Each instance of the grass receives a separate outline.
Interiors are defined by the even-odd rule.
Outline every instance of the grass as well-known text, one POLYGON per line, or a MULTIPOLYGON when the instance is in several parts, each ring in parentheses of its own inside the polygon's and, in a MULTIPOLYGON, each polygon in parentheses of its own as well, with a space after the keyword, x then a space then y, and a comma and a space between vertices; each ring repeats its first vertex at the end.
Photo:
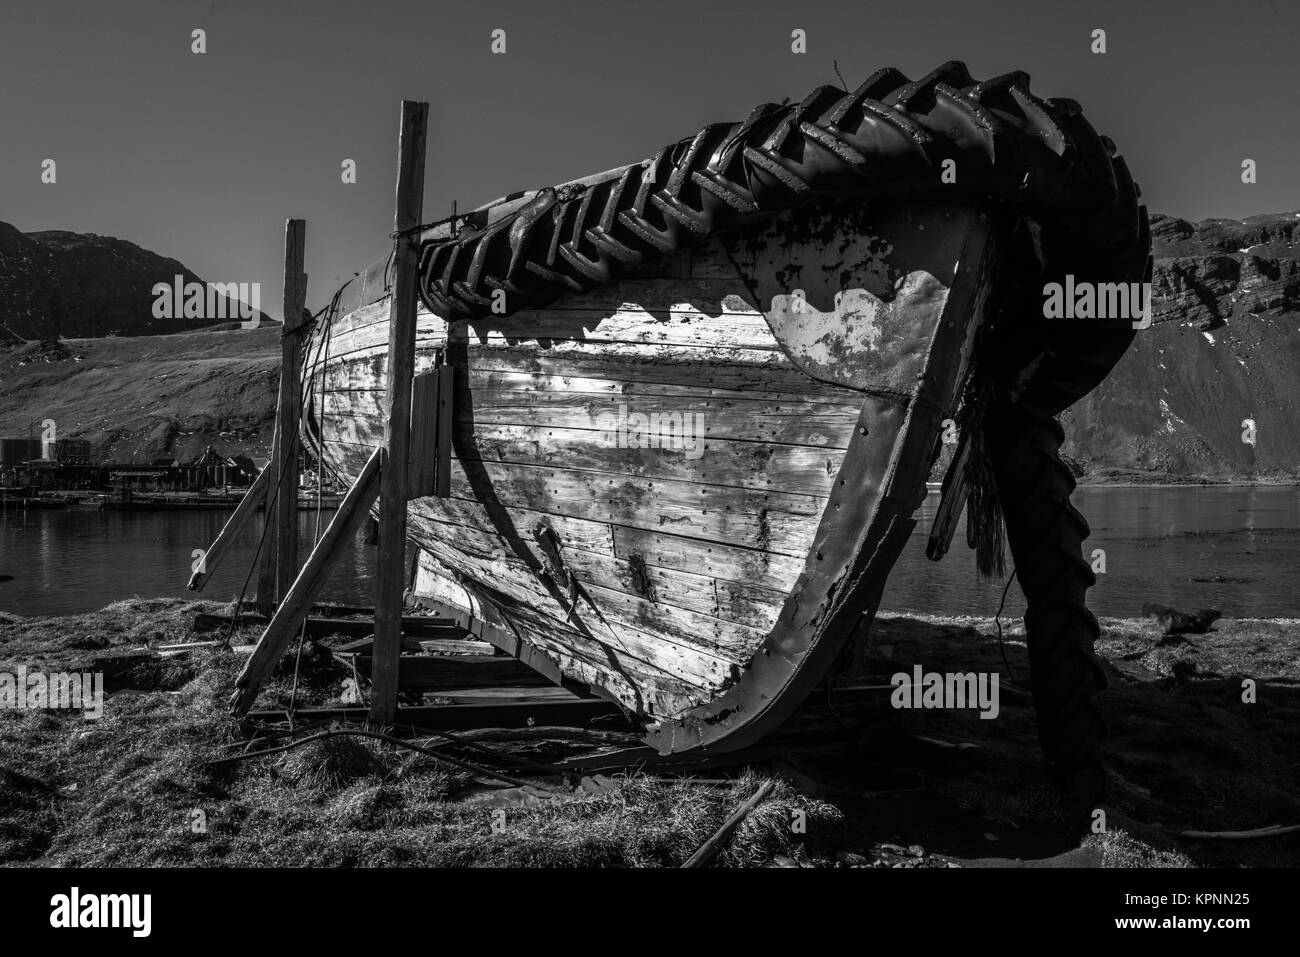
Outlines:
MULTIPOLYGON (((750 769, 723 784, 618 774, 598 793, 545 781, 558 796, 492 783, 437 759, 369 739, 330 737, 275 755, 219 766, 208 762, 232 754, 244 731, 225 709, 242 657, 215 648, 137 668, 118 682, 97 722, 69 712, 0 712, 0 861, 9 865, 430 866, 631 867, 676 866, 686 859, 765 779, 774 779, 774 791, 738 828, 716 863, 723 867, 836 865, 838 855, 877 857, 880 843, 923 844, 925 867, 951 861, 1050 857, 1081 846, 1061 833, 1053 798, 1044 783, 1031 709, 1006 701, 998 722, 950 712, 892 713, 871 729, 863 766, 878 760, 871 752, 913 732, 979 744, 973 764, 928 766, 919 752, 880 757, 881 766, 903 761, 926 782, 921 792, 862 799, 820 787, 780 764, 750 769), (790 827, 802 815, 806 834, 790 827)), ((1101 645, 1127 664, 1148 662, 1155 677, 1139 682, 1124 675, 1108 696, 1116 746, 1110 759, 1121 792, 1112 829, 1083 843, 1101 866, 1161 867, 1211 863, 1296 863, 1296 842, 1172 842, 1152 824, 1214 830, 1292 822, 1300 816, 1295 796, 1294 702, 1273 679, 1296 668, 1294 625, 1224 623, 1223 646, 1202 655, 1196 672, 1155 666, 1189 652, 1182 645, 1157 650, 1141 624, 1107 622, 1101 645), (1222 671, 1247 666, 1262 679, 1269 706, 1243 712, 1224 696, 1222 671)), ((194 613, 229 611, 221 603, 132 599, 94 613, 60 618, 0 618, 0 671, 22 664, 47 671, 84 669, 95 655, 189 639, 194 613)), ((1001 659, 984 622, 962 623, 882 616, 877 627, 898 660, 946 660, 970 668, 1001 659)), ((299 703, 337 705, 345 672, 327 655, 309 644, 300 671, 299 703)), ((261 699, 277 706, 289 701, 293 655, 288 655, 261 699)), ((1023 635, 1012 629, 1007 650, 1018 670, 1023 666, 1023 635)), ((257 628, 242 628, 234 636, 236 644, 255 641, 257 628)))
MULTIPOLYGON (((752 773, 723 786, 663 782, 643 775, 616 776, 599 796, 563 788, 562 799, 546 801, 478 786, 471 775, 437 760, 368 740, 344 737, 324 738, 276 756, 212 768, 206 762, 225 755, 240 730, 224 709, 240 659, 227 651, 206 651, 129 678, 133 688, 114 693, 99 722, 62 712, 0 712, 0 857, 0 862, 62 866, 193 865, 388 866, 672 866, 687 858, 760 783, 752 773)), ((83 667, 89 650, 184 641, 194 612, 224 610, 215 603, 135 600, 117 603, 93 615, 0 623, 0 657, 52 671, 83 667)), ((719 863, 744 866, 796 852, 803 841, 788 826, 796 808, 811 821, 833 826, 837 811, 779 782, 768 801, 741 825, 719 863)), ((338 677, 318 667, 303 669, 300 700, 331 703, 338 677)), ((292 665, 267 688, 268 701, 286 701, 292 665)), ((235 641, 254 640, 256 635, 241 631, 235 641)))

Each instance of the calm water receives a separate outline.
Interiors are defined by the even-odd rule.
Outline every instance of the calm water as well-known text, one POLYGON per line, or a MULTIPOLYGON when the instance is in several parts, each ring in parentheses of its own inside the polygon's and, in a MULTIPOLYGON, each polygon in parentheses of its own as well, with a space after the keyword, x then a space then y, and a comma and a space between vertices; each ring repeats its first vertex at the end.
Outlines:
MULTIPOLYGON (((1089 592, 1089 604, 1096 615, 1137 618, 1144 603, 1155 602, 1186 610, 1215 606, 1227 617, 1300 617, 1300 487, 1179 488, 1080 488, 1071 499, 1093 530, 1084 544, 1084 555, 1091 563, 1093 549, 1104 550, 1106 571, 1089 592)), ((980 582, 974 566, 974 553, 965 546, 965 519, 961 520, 952 551, 939 563, 929 561, 923 552, 939 499, 931 493, 922 508, 918 528, 889 580, 884 606, 890 610, 951 614, 994 615, 1005 581, 980 582)), ((1018 616, 1025 608, 1017 586, 1013 584, 1007 598, 1007 610, 1018 616)))
MULTIPOLYGON (((263 521, 259 512, 200 593, 186 591, 194 549, 207 549, 231 513, 226 510, 120 512, 85 509, 29 511, 10 509, 0 513, 0 576, 13 575, 13 580, 0 583, 0 610, 25 615, 78 613, 93 610, 122 598, 172 596, 229 601, 241 592, 258 547, 263 521)), ((372 603, 374 547, 366 545, 364 524, 331 572, 326 594, 334 601, 372 603)), ((300 558, 305 560, 317 525, 314 510, 298 512, 300 558)), ((248 587, 248 598, 256 594, 256 573, 248 587)), ((324 511, 320 522, 327 524, 333 512, 324 511)))
MULTIPOLYGON (((1228 616, 1300 617, 1300 489, 1292 487, 1218 488, 1131 489, 1079 489, 1074 500, 1093 528, 1085 550, 1105 549, 1107 570, 1089 596, 1097 614, 1127 617, 1139 615, 1143 602, 1154 601, 1190 610, 1212 605, 1228 616)), ((26 615, 84 612, 130 596, 186 596, 192 549, 208 547, 229 514, 224 511, 163 512, 33 511, 0 511, 0 576, 14 576, 0 585, 0 610, 26 615)), ((953 551, 939 564, 925 559, 924 545, 939 498, 931 494, 922 509, 918 530, 890 577, 885 604, 886 610, 949 614, 993 615, 1003 583, 979 581, 961 524, 953 551)), ((359 532, 334 570, 326 592, 333 601, 371 602, 374 550, 359 532)), ((214 575, 201 597, 226 600, 240 592, 260 534, 260 517, 214 575)), ((315 522, 314 512, 299 512, 301 539, 310 542, 315 522)), ((1011 587, 1006 610, 1016 616, 1024 609, 1017 586, 1011 587)))

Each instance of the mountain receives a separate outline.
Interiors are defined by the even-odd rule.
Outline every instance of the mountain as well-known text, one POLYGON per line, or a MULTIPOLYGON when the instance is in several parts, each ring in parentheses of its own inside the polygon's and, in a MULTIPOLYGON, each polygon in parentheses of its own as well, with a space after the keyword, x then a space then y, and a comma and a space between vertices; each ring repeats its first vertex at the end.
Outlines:
POLYGON ((1069 439, 1064 450, 1081 472, 1099 478, 1245 480, 1300 479, 1300 211, 1256 216, 1242 221, 1215 219, 1194 223, 1168 216, 1153 216, 1153 327, 1137 332, 1135 344, 1096 390, 1061 417, 1069 439), (1247 419, 1254 423, 1254 444, 1242 440, 1249 434, 1247 419))
MULTIPOLYGON (((206 318, 154 318, 155 283, 173 284, 176 276, 201 285, 204 281, 178 261, 155 254, 128 241, 103 236, 62 231, 24 233, 0 221, 0 340, 94 336, 167 334, 227 323, 228 318, 219 318, 215 307, 206 318)), ((235 304, 228 296, 218 295, 226 317, 236 317, 235 304)), ((262 322, 271 320, 259 313, 262 322)))

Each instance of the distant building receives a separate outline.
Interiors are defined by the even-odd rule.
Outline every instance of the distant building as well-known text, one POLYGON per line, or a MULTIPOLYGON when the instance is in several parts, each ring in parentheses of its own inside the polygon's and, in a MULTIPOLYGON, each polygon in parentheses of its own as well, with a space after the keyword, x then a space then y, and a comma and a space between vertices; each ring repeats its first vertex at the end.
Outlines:
POLYGON ((259 471, 247 456, 225 456, 218 453, 209 445, 195 460, 181 466, 191 483, 197 483, 197 487, 226 487, 230 486, 243 487, 250 485, 256 477, 259 471))
POLYGON ((245 457, 224 456, 209 446, 198 456, 187 463, 174 458, 156 458, 148 466, 133 466, 116 469, 110 472, 110 481, 114 487, 139 492, 197 492, 212 488, 247 487, 256 478, 257 472, 251 461, 245 457))

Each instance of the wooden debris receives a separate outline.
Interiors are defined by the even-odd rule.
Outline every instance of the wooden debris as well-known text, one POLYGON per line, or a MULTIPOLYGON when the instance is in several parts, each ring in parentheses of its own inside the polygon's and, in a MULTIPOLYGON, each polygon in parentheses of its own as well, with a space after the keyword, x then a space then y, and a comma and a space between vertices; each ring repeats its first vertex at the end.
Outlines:
POLYGON ((194 572, 187 585, 188 590, 201 591, 228 552, 233 542, 239 535, 260 506, 267 501, 267 495, 272 483, 274 470, 268 467, 261 471, 213 542, 205 552, 199 570, 194 572))
POLYGON ((726 840, 738 825, 763 801, 774 786, 774 782, 770 779, 763 782, 752 797, 742 804, 700 848, 683 864, 681 868, 700 868, 710 862, 720 851, 726 840))
POLYGON ((1179 836, 1194 839, 1232 839, 1237 840, 1273 837, 1300 832, 1300 825, 1292 825, 1286 826, 1279 825, 1243 831, 1222 831, 1218 832, 1191 830, 1173 832, 1179 836))
MULTIPOLYGON (((582 725, 599 718, 622 718, 622 712, 615 704, 598 699, 570 698, 542 700, 516 695, 516 700, 504 701, 499 698, 475 701, 461 696, 455 703, 400 708, 392 722, 394 726, 412 726, 441 730, 456 730, 486 728, 526 728, 531 725, 558 724, 582 725)), ((335 719, 357 724, 365 723, 369 718, 368 708, 358 707, 339 707, 335 708, 302 708, 295 710, 296 717, 304 720, 335 719)), ((286 711, 279 709, 249 711, 248 716, 255 719, 274 721, 286 720, 286 711)))
MULTIPOLYGON (((325 617, 311 617, 306 619, 307 637, 321 637, 333 634, 357 637, 368 641, 372 639, 374 627, 373 621, 341 619, 325 617)), ((419 638, 438 639, 443 635, 460 633, 455 625, 439 618, 419 616, 405 616, 402 620, 402 631, 406 637, 414 639, 419 638)), ((197 632, 208 632, 229 626, 233 616, 201 613, 195 615, 193 629, 197 632)), ((255 624, 264 625, 268 622, 265 617, 253 614, 241 614, 236 621, 240 624, 255 624)), ((457 644, 450 646, 449 651, 461 644, 467 645, 463 653, 479 653, 471 649, 491 648, 485 642, 464 642, 457 640, 457 644)))
MULTIPOLYGON (((485 689, 500 686, 552 686, 550 681, 515 659, 506 657, 464 656, 402 655, 399 660, 398 681, 399 687, 405 689, 485 689)), ((368 677, 372 669, 373 657, 360 653, 356 658, 356 668, 368 677)))

